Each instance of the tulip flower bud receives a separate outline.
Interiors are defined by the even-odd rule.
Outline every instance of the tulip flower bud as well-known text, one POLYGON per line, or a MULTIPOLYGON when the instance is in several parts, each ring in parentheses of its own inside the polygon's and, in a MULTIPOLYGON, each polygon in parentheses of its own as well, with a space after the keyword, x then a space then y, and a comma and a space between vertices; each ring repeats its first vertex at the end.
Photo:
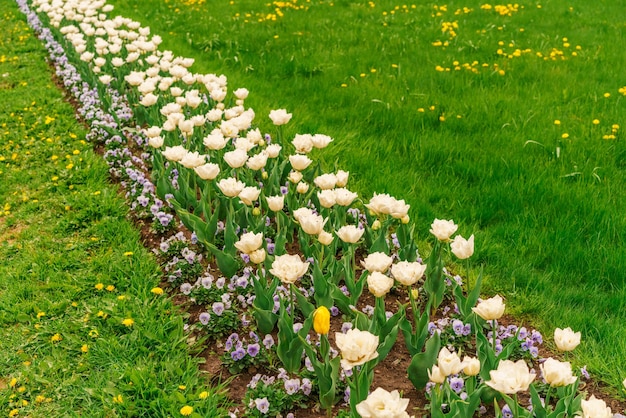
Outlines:
POLYGON ((259 216, 261 213, 261 211, 259 207, 255 207, 252 211, 252 214, 255 216, 259 216))
POLYGON ((377 219, 376 219, 371 226, 372 230, 377 230, 381 228, 381 222, 377 219))
POLYGON ((314 311, 313 318, 313 326, 315 331, 319 334, 328 334, 330 327, 330 311, 324 306, 320 306, 314 311))
POLYGON ((309 188, 309 186, 308 184, 304 182, 299 182, 296 189, 298 193, 303 194, 307 192, 309 188))
POLYGON ((410 220, 410 219, 408 215, 406 215, 401 218, 402 225, 403 224, 408 224, 410 220))
POLYGON ((326 246, 331 244, 334 238, 333 235, 325 231, 321 231, 319 235, 318 236, 318 240, 322 245, 326 245, 326 246))
POLYGON ((464 372, 466 376, 475 376, 479 374, 480 370, 480 362, 477 358, 473 358, 465 356, 463 361, 464 369, 463 367, 463 372, 464 372))
POLYGON ((252 263, 256 264, 260 264, 264 262, 266 257, 266 253, 265 249, 261 248, 249 254, 250 260, 252 263))
POLYGON ((263 180, 267 180, 269 176, 267 172, 265 171, 263 171, 262 174, 262 178, 263 180))

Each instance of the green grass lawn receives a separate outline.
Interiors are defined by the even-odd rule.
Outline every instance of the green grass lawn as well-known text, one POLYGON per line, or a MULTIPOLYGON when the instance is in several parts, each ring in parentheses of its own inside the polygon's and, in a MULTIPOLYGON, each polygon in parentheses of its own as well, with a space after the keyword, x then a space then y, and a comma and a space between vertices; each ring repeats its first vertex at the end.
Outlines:
POLYGON ((433 218, 455 219, 464 235, 476 234, 477 248, 474 264, 485 264, 487 293, 501 292, 507 296, 509 310, 549 335, 554 328, 568 326, 583 332, 583 343, 574 362, 619 389, 626 372, 623 335, 626 330, 626 251, 624 247, 626 192, 625 100, 624 91, 625 44, 624 1, 533 1, 507 7, 467 0, 442 3, 421 3, 325 1, 261 2, 249 0, 210 2, 186 0, 142 1, 113 0, 117 13, 139 20, 165 39, 161 47, 195 59, 194 71, 223 73, 229 77, 229 88, 247 87, 252 93, 245 103, 255 109, 261 130, 272 131, 268 110, 282 107, 295 114, 285 133, 324 133, 336 139, 322 157, 328 169, 336 165, 351 172, 351 183, 365 196, 384 191, 409 202, 421 241, 425 241, 433 218))
POLYGON ((159 285, 161 274, 157 261, 141 243, 139 233, 127 219, 128 209, 116 186, 110 183, 107 166, 101 156, 93 153, 93 145, 85 141, 85 128, 76 121, 73 110, 53 82, 45 51, 12 0, 0 0, 0 205, 0 388, 0 410, 3 416, 59 417, 64 416, 177 416, 181 407, 188 405, 203 416, 225 416, 224 397, 219 388, 209 388, 190 353, 181 313, 166 296, 153 293, 152 289, 159 285))

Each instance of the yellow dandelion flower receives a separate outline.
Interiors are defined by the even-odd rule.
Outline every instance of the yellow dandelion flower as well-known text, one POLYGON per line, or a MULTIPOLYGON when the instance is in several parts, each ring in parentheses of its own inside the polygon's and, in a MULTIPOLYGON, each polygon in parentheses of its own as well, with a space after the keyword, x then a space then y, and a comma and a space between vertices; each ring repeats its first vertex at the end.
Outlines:
POLYGON ((18 382, 16 378, 12 378, 10 382, 9 383, 9 387, 13 388, 14 387, 16 386, 17 382, 18 382))
POLYGON ((17 409, 12 409, 9 413, 9 417, 14 417, 18 415, 19 414, 19 410, 17 409))
POLYGON ((565 139, 569 138, 569 134, 568 133, 564 133, 560 136, 564 139, 565 139))
POLYGON ((621 127, 617 124, 613 124, 612 127, 612 129, 617 130, 621 127))
POLYGON ((126 257, 134 255, 133 254, 133 252, 131 251, 127 251, 126 253, 125 251, 123 255, 126 257))
POLYGON ((60 334, 58 332, 51 337, 51 342, 58 342, 62 340, 62 338, 60 334))
POLYGON ((100 335, 99 334, 98 330, 94 329, 93 329, 91 330, 90 330, 88 335, 93 338, 96 338, 100 335))
POLYGON ((113 285, 108 285, 107 287, 106 285, 106 290, 110 292, 114 291, 115 290, 115 286, 113 285))
POLYGON ((134 325, 134 320, 131 318, 127 318, 122 321, 123 326, 130 327, 134 325))
POLYGON ((193 410, 193 407, 186 405, 180 409, 180 414, 184 416, 188 416, 192 414, 193 410))
POLYGON ((156 288, 151 289, 151 293, 155 294, 156 295, 161 295, 165 292, 164 291, 163 289, 159 287, 154 287, 156 288))
POLYGON ((81 346, 81 352, 83 353, 87 353, 89 350, 89 348, 87 344, 85 344, 81 346))
POLYGON ((417 112, 421 113, 425 112, 425 109, 423 108, 419 108, 418 107, 417 112))
POLYGON ((347 87, 347 84, 346 83, 342 83, 341 86, 343 88, 347 87))
POLYGON ((113 402, 116 403, 120 404, 123 403, 123 398, 121 394, 118 395, 113 397, 113 402))
POLYGON ((35 399, 35 400, 36 403, 40 403, 44 402, 46 398, 45 397, 41 395, 37 395, 35 399))
POLYGON ((37 319, 39 319, 44 316, 46 315, 46 313, 42 311, 41 311, 37 313, 37 319))
POLYGON ((98 290, 102 290, 104 287, 105 286, 101 283, 99 283, 95 285, 95 289, 98 290))
POLYGON ((178 388, 180 390, 185 390, 186 388, 186 386, 184 385, 179 385, 178 388))
POLYGON ((204 391, 202 392, 198 395, 199 400, 200 399, 206 399, 208 397, 209 393, 206 391, 204 391))
POLYGON ((558 120, 554 120, 554 124, 556 125, 560 125, 561 123, 561 121, 557 119, 558 120))
POLYGON ((120 295, 116 298, 121 301, 126 300, 126 296, 124 295, 120 295))
POLYGON ((596 125, 600 124, 600 120, 599 119, 595 119, 591 122, 595 125, 596 125))
POLYGON ((608 98, 612 95, 608 92, 607 92, 602 95, 606 98, 608 98))

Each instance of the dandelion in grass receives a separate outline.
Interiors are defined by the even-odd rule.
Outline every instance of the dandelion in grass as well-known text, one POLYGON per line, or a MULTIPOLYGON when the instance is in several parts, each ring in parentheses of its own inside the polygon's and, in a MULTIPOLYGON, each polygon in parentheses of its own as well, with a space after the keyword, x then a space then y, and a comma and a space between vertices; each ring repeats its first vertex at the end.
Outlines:
POLYGON ((193 412, 193 407, 186 405, 180 409, 180 414, 184 416, 190 416, 193 412))
POLYGON ((127 318, 122 321, 122 324, 127 327, 132 327, 134 325, 135 321, 131 318, 127 318))

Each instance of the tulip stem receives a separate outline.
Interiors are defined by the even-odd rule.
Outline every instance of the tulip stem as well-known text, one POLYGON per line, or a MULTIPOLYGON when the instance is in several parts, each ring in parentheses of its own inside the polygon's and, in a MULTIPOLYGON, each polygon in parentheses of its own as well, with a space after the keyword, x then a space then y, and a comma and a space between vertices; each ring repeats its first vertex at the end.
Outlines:
POLYGON ((493 346, 494 354, 496 353, 496 348, 497 334, 497 330, 496 328, 497 324, 497 320, 493 319, 491 323, 492 327, 492 342, 493 346))
POLYGON ((292 326, 295 322, 295 308, 294 295, 294 291, 293 289, 294 285, 292 284, 290 284, 290 311, 292 322, 292 326))
POLYGON ((417 329, 418 323, 418 312, 416 303, 414 295, 413 296, 412 286, 407 286, 407 290, 409 294, 409 296, 413 317, 413 324, 415 328, 416 329, 417 329))
POLYGON ((546 395, 545 400, 545 407, 546 411, 548 411, 550 399, 550 394, 552 387, 553 386, 548 386, 546 395))

